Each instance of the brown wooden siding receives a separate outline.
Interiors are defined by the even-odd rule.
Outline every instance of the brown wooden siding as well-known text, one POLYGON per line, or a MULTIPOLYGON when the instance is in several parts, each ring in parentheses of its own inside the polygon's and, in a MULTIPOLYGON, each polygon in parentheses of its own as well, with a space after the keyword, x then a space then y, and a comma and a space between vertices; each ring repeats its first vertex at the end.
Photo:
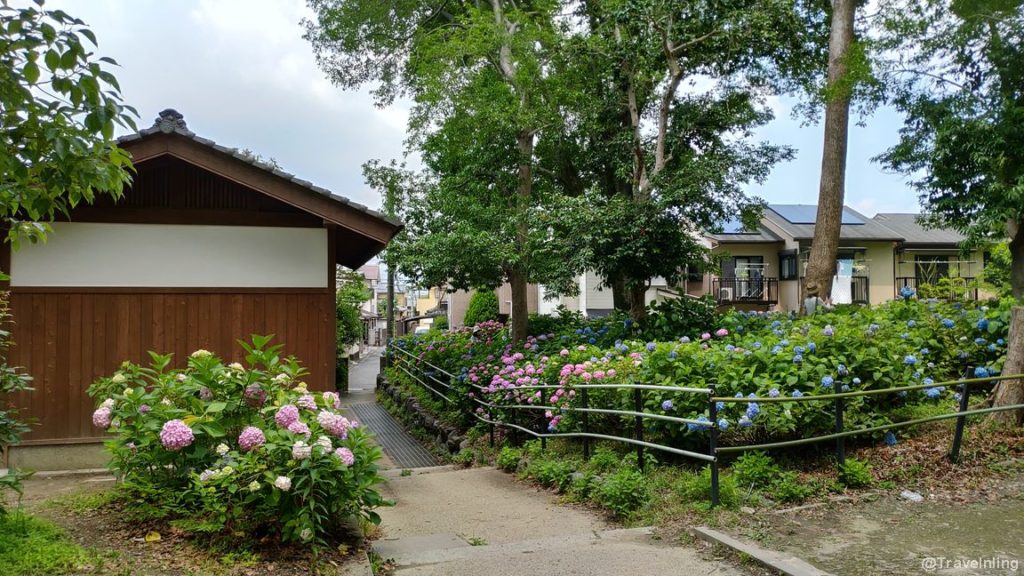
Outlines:
POLYGON ((199 289, 137 292, 129 289, 118 292, 81 289, 77 292, 13 288, 10 294, 10 307, 13 324, 9 364, 22 367, 34 377, 34 392, 14 396, 13 401, 38 423, 25 440, 29 443, 55 443, 101 437, 100 431, 91 426, 92 400, 85 391, 97 377, 111 374, 122 361, 148 362, 148 351, 174 354, 175 366, 182 366, 191 352, 202 347, 230 360, 242 360, 244 355, 236 340, 254 334, 275 334, 274 343, 284 344, 284 355, 295 355, 310 372, 306 380, 312 389, 334 389, 334 358, 330 356, 333 349, 335 317, 333 293, 327 291, 257 290, 233 289, 233 293, 199 289))

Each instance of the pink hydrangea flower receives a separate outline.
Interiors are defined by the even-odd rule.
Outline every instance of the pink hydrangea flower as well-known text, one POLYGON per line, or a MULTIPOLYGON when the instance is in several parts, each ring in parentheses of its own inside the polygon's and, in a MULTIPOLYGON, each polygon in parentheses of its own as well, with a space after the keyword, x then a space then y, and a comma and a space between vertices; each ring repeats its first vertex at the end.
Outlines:
POLYGON ((355 461, 354 455, 350 449, 342 447, 335 450, 334 454, 347 466, 353 465, 355 461))
POLYGON ((213 397, 213 393, 208 387, 202 386, 199 392, 199 397, 204 400, 211 400, 213 397))
POLYGON ((245 451, 248 451, 263 445, 266 441, 265 434, 258 428, 253 426, 245 427, 239 436, 238 441, 240 448, 245 451))
POLYGON ((168 450, 176 451, 191 445, 194 440, 194 434, 190 427, 181 420, 177 419, 173 419, 164 424, 160 433, 161 444, 168 450))
POLYGON ((320 412, 317 416, 318 422, 323 429, 335 436, 343 439, 347 437, 347 431, 350 425, 349 421, 342 416, 325 410, 320 412))
POLYGON ((335 392, 323 392, 322 397, 326 405, 336 410, 341 409, 341 403, 339 394, 335 392))
POLYGON ((706 332, 701 334, 701 340, 707 340, 711 338, 711 335, 708 333, 706 332))
POLYGON ((112 413, 110 407, 106 406, 102 406, 95 410, 92 416, 92 421, 95 426, 104 429, 106 429, 110 427, 112 420, 112 413))
POLYGON ((147 404, 143 404, 139 406, 138 410, 139 414, 145 415, 151 411, 151 407, 147 404))
POLYGON ((714 334, 718 337, 724 337, 728 335, 729 334, 728 330, 724 328, 720 328, 714 334))
POLYGON ((295 421, 290 424, 287 428, 292 433, 305 435, 308 438, 311 434, 310 428, 304 423, 300 421, 295 421))
POLYGON ((290 404, 286 404, 277 411, 275 415, 275 420, 279 426, 287 428, 297 421, 299 417, 299 409, 294 405, 290 404))
POLYGON ((303 409, 313 411, 317 410, 317 405, 314 396, 310 394, 303 394, 296 402, 297 406, 303 409))
POLYGON ((252 383, 246 387, 244 393, 244 397, 248 404, 255 406, 262 406, 266 399, 266 393, 259 384, 252 383))

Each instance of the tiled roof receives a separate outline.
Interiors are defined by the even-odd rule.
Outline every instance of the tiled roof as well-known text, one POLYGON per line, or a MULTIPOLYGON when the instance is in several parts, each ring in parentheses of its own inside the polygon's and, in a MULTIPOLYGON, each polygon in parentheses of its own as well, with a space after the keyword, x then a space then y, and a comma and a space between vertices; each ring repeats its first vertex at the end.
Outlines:
POLYGON ((954 245, 964 241, 966 237, 957 231, 946 228, 927 228, 918 222, 919 215, 906 213, 879 213, 873 219, 902 237, 907 244, 948 245, 954 245))
POLYGON ((402 226, 401 221, 378 212, 314 184, 241 152, 237 149, 219 145, 212 140, 200 137, 188 129, 182 114, 170 108, 160 112, 152 127, 118 138, 119 145, 138 140, 155 133, 175 134, 189 139, 195 142, 233 157, 330 199, 338 203, 343 204, 371 216, 385 221, 395 226, 402 226))
POLYGON ((745 231, 707 235, 709 238, 721 244, 728 243, 771 243, 782 242, 781 238, 766 228, 759 226, 756 231, 745 231))

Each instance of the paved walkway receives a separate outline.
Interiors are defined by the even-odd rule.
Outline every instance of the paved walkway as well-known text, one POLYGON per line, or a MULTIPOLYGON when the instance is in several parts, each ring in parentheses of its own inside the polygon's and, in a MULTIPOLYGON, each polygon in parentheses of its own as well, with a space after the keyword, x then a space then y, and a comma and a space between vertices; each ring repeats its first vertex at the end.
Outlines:
POLYGON ((350 369, 350 392, 343 397, 349 412, 375 433, 386 455, 382 466, 388 479, 381 492, 396 503, 395 507, 381 509, 383 537, 372 545, 381 558, 394 560, 398 575, 442 576, 451 575, 535 576, 541 574, 603 576, 636 573, 643 574, 734 575, 742 573, 730 565, 705 560, 689 547, 672 546, 653 539, 647 529, 617 530, 598 515, 582 509, 561 505, 553 495, 515 481, 511 475, 490 468, 456 469, 445 467, 425 467, 408 452, 414 447, 426 453, 379 405, 373 404, 380 350, 372 351, 350 369))
POLYGON ((603 576, 634 574, 737 575, 743 573, 729 564, 706 560, 691 548, 671 545, 652 538, 648 529, 615 529, 593 512, 560 504, 553 495, 515 481, 511 475, 490 468, 456 469, 441 468, 415 470, 409 477, 392 473, 383 491, 397 506, 380 510, 384 536, 372 545, 381 558, 393 560, 399 575, 441 576, 448 575, 534 576, 540 574, 603 576))

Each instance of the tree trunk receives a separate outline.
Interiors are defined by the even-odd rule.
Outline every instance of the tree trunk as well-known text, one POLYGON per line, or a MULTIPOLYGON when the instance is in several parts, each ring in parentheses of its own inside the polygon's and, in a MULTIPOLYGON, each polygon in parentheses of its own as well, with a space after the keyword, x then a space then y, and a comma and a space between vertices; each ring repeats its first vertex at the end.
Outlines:
POLYGON ((630 308, 630 297, 626 287, 625 280, 621 278, 615 278, 611 283, 612 294, 613 298, 613 306, 615 310, 623 312, 629 312, 630 308))
POLYGON ((630 317, 635 322, 639 323, 645 320, 647 312, 645 299, 648 286, 646 282, 628 284, 629 311, 630 317))
MULTIPOLYGON (((1002 370, 1003 375, 1014 375, 1024 373, 1024 307, 1013 307, 1011 318, 1008 340, 1009 341, 1006 361, 1002 370)), ((1024 404, 1024 379, 1000 381, 994 390, 993 407, 1024 404)), ((1008 425, 1024 425, 1024 410, 1009 410, 1002 412, 996 412, 991 415, 991 420, 998 423, 1008 425)))
MULTIPOLYGON (((1010 283, 1013 296, 1019 300, 1024 299, 1024 222, 1012 220, 1007 224, 1008 234, 1011 239, 1009 246, 1011 260, 1010 283)), ((1019 345, 1024 346, 1024 342, 1020 342, 1019 345)))
POLYGON ((527 294, 529 262, 527 249, 528 239, 528 230, 526 221, 532 190, 532 159, 534 148, 534 136, 532 131, 522 130, 517 136, 517 145, 520 157, 518 171, 517 208, 515 215, 517 219, 515 241, 519 260, 513 265, 509 278, 512 302, 511 321, 511 336, 514 343, 524 342, 528 335, 528 298, 527 294))
POLYGON ((832 280, 835 273, 845 188, 845 172, 847 152, 850 99, 850 88, 840 86, 848 71, 847 56, 853 40, 853 29, 855 9, 855 0, 832 0, 833 10, 829 44, 828 85, 833 91, 828 94, 825 114, 824 141, 815 231, 804 284, 804 297, 808 286, 817 285, 819 297, 826 298, 831 294, 832 280))

